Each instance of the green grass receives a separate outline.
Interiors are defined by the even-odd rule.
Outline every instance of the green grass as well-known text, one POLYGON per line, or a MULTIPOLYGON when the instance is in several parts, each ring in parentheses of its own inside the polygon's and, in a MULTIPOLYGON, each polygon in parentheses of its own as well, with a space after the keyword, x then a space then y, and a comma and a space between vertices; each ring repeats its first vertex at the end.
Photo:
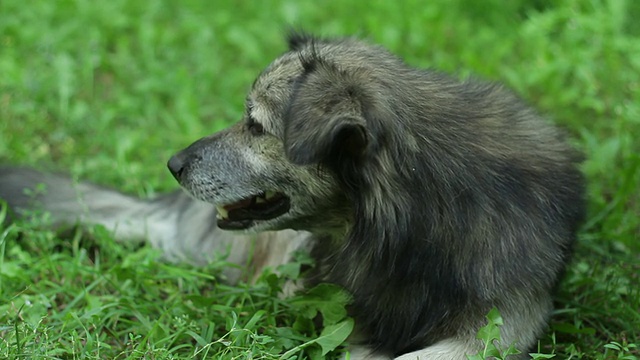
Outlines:
MULTIPOLYGON (((356 34, 383 44, 416 66, 437 68, 464 77, 472 75, 503 82, 571 133, 573 143, 585 153, 584 171, 588 177, 589 213, 573 260, 557 297, 557 309, 549 330, 541 340, 538 358, 577 359, 640 359, 640 13, 640 2, 633 0, 486 0, 300 2, 295 0, 235 1, 186 0, 182 1, 24 1, 0 0, 0 162, 66 171, 76 176, 145 197, 177 188, 164 166, 168 157, 178 149, 239 119, 246 91, 257 73, 286 47, 281 36, 291 24, 324 35, 356 34)), ((0 229, 0 358, 122 359, 219 358, 277 359, 283 354, 316 358, 333 348, 350 325, 343 312, 344 295, 328 287, 295 299, 279 299, 276 294, 284 278, 297 276, 297 261, 280 277, 268 273, 255 285, 226 286, 218 280, 224 261, 202 268, 161 263, 155 250, 116 244, 107 232, 99 228, 63 236, 39 228, 37 220, 0 229), (325 314, 325 325, 314 322, 317 312, 325 314)))

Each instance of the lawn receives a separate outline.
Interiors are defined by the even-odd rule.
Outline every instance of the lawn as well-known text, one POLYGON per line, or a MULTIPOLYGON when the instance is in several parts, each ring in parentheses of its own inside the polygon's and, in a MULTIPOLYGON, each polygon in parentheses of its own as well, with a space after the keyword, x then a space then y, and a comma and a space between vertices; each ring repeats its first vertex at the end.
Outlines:
MULTIPOLYGON (((0 164, 26 164, 40 169, 58 171, 145 198, 178 188, 165 167, 168 157, 191 142, 239 120, 246 91, 259 71, 286 48, 282 35, 292 26, 324 35, 356 35, 384 45, 411 64, 439 69, 463 78, 473 76, 503 82, 568 132, 574 145, 585 153, 584 171, 588 178, 589 217, 582 229, 574 258, 556 296, 557 309, 534 357, 564 359, 640 359, 640 5, 636 0, 441 0, 306 2, 292 0, 238 1, 186 0, 182 1, 0 0, 0 164)), ((277 297, 279 286, 288 278, 296 278, 304 256, 277 275, 268 272, 254 285, 227 286, 219 276, 225 260, 201 267, 161 262, 158 252, 148 247, 116 243, 107 231, 98 227, 59 235, 43 227, 45 218, 0 228, 0 358, 95 359, 178 359, 182 358, 273 359, 339 357, 341 333, 335 324, 348 324, 344 317, 345 294, 327 285, 302 296, 285 299, 277 297), (326 324, 314 322, 317 312, 323 313, 326 324)))

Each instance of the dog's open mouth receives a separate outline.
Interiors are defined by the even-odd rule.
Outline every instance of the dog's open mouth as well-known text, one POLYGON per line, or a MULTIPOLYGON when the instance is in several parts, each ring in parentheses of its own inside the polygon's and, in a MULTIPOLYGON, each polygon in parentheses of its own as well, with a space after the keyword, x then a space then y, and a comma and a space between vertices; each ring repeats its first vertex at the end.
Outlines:
POLYGON ((289 211, 290 207, 290 199, 282 193, 267 191, 244 199, 234 203, 217 206, 217 224, 219 228, 227 230, 237 230, 246 229, 252 226, 255 220, 270 220, 278 217, 289 211))

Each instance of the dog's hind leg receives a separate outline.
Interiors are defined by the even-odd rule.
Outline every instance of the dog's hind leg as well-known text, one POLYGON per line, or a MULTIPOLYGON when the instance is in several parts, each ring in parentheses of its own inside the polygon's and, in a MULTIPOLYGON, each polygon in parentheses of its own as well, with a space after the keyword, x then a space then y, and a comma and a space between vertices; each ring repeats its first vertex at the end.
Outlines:
POLYGON ((479 350, 477 340, 473 339, 457 339, 451 338, 439 342, 424 349, 405 354, 394 359, 396 360, 466 360, 468 355, 476 354, 479 350))
POLYGON ((356 346, 352 346, 349 350, 350 355, 349 360, 466 360, 468 354, 474 354, 478 352, 478 345, 475 339, 470 343, 464 340, 450 339, 446 339, 426 348, 404 354, 395 358, 388 356, 376 354, 366 347, 356 346))
MULTIPOLYGON (((473 355, 479 353, 480 347, 479 341, 472 337, 468 339, 458 339, 452 338, 443 340, 426 348, 404 354, 398 357, 393 357, 376 354, 364 347, 355 346, 350 348, 350 360, 466 360, 468 355, 473 355)), ((508 357, 509 360, 514 360, 523 359, 522 355, 508 357)))

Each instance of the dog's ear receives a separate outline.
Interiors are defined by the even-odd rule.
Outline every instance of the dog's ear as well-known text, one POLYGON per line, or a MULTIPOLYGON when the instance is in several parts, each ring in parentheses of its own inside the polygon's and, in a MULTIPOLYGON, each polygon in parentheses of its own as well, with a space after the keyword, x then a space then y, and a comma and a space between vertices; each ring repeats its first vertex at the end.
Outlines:
POLYGON ((305 46, 314 43, 317 39, 317 38, 303 30, 295 29, 289 29, 287 36, 287 40, 288 46, 291 51, 299 50, 305 46))
POLYGON ((305 73, 298 79, 285 118, 285 133, 284 142, 286 155, 292 162, 301 165, 307 164, 340 162, 347 159, 355 161, 364 157, 372 140, 367 128, 365 111, 369 106, 369 98, 366 93, 364 77, 357 73, 343 71, 334 66, 318 60, 313 62, 302 63, 305 73))

